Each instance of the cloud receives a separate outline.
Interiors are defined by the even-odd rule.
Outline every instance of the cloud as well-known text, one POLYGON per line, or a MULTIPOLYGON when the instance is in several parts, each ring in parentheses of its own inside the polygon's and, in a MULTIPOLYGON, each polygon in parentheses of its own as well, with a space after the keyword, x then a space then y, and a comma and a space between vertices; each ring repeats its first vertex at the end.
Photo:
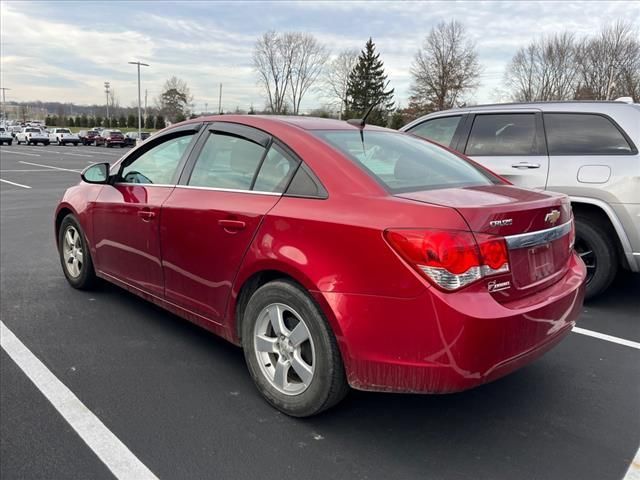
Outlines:
MULTIPOLYGON (((8 100, 54 100, 93 104, 103 102, 103 81, 110 81, 124 106, 130 104, 137 96, 135 68, 126 62, 139 59, 152 65, 142 70, 143 89, 148 89, 151 99, 159 94, 164 81, 172 75, 179 76, 190 84, 197 110, 218 104, 218 84, 223 83, 223 108, 227 110, 252 104, 259 108, 265 103, 251 67, 252 48, 257 37, 266 30, 311 32, 335 53, 345 48, 362 48, 369 37, 373 37, 396 93, 396 101, 406 105, 410 83, 410 65, 428 30, 439 22, 456 18, 466 25, 469 36, 476 44, 483 71, 475 99, 481 102, 492 101, 495 90, 501 86, 504 69, 514 52, 538 36, 569 30, 580 36, 596 32, 605 20, 640 17, 640 2, 460 2, 375 2, 353 1, 329 2, 116 2, 108 4, 114 15, 95 15, 106 8, 104 2, 49 2, 39 3, 2 1, 0 7, 2 52, 0 60, 3 84, 11 88, 8 100), (39 16, 31 15, 35 7, 39 16)), ((303 110, 314 108, 324 102, 319 93, 312 91, 302 104, 303 110)))

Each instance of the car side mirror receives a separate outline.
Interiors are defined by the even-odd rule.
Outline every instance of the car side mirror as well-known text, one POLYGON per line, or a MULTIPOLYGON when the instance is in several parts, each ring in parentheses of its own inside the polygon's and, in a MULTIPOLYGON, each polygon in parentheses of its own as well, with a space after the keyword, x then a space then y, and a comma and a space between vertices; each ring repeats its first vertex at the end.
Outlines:
POLYGON ((107 184, 109 180, 110 165, 107 161, 103 163, 97 163, 89 166, 81 173, 81 177, 84 182, 92 184, 107 184))

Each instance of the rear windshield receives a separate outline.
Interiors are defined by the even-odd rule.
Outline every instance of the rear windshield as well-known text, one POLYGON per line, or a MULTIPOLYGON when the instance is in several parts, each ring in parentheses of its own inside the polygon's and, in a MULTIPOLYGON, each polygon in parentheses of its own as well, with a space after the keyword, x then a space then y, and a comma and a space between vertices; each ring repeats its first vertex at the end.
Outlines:
POLYGON ((67 134, 71 133, 69 129, 58 129, 57 132, 60 133, 67 133, 67 134))
POLYGON ((496 177, 443 148, 407 134, 378 131, 368 131, 364 129, 362 138, 358 130, 340 131, 314 131, 313 133, 356 162, 394 194, 420 190, 497 184, 502 182, 496 177))
POLYGON ((28 128, 27 127, 26 132, 33 133, 40 133, 41 131, 40 129, 36 128, 28 128))

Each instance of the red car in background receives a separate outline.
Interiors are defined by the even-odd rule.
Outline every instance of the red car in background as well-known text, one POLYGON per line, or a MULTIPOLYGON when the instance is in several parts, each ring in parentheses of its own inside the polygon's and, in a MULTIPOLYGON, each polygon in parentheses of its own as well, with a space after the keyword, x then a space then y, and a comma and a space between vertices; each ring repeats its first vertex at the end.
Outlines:
POLYGON ((517 188, 465 157, 422 139, 396 131, 338 121, 298 117, 223 116, 192 119, 159 132, 111 166, 97 163, 84 170, 81 183, 67 190, 55 213, 55 230, 63 272, 73 288, 90 288, 98 277, 121 286, 242 346, 250 372, 261 394, 275 407, 292 416, 311 416, 342 400, 349 387, 366 390, 435 393, 455 392, 492 381, 534 360, 569 333, 581 310, 584 293, 585 266, 573 251, 574 229, 570 203, 565 195, 517 188))
POLYGON ((96 130, 81 130, 78 132, 78 136, 80 140, 80 142, 84 145, 90 145, 94 142, 96 137, 99 136, 99 132, 96 130))
POLYGON ((123 133, 119 130, 104 130, 94 137, 94 141, 96 146, 112 147, 114 146, 125 147, 125 139, 123 133))

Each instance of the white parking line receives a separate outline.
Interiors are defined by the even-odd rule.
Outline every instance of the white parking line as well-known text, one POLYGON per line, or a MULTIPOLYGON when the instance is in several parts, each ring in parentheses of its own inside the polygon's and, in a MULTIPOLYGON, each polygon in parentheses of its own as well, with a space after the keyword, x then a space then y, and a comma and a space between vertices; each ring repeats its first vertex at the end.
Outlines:
POLYGON ((32 156, 39 157, 42 155, 29 153, 23 152, 18 152, 11 150, 2 149, 0 152, 4 153, 8 153, 18 155, 32 156))
POLYGON ((19 161, 19 163, 46 168, 54 170, 66 171, 71 172, 77 173, 81 173, 81 170, 68 169, 64 168, 45 165, 28 162, 23 161, 19 161))
POLYGON ((640 448, 636 453, 636 454, 630 465, 628 470, 622 480, 640 480, 640 448))
POLYGON ((158 479, 76 396, 73 392, 66 387, 8 328, 4 323, 0 320, 0 345, 32 382, 114 475, 117 479, 145 480, 158 479))
POLYGON ((585 329, 578 327, 573 327, 572 331, 584 335, 589 336, 603 340, 622 345, 637 349, 640 349, 640 343, 609 335, 585 329))
POLYGON ((87 157, 91 158, 94 155, 79 154, 71 153, 60 151, 56 151, 54 150, 55 153, 57 153, 70 156, 87 157))
POLYGON ((32 187, 25 185, 13 182, 0 178, 0 182, 1 182, 13 185, 27 189, 33 188, 32 187))
POLYGON ((11 172, 48 172, 52 173, 52 169, 0 169, 0 173, 11 172))

